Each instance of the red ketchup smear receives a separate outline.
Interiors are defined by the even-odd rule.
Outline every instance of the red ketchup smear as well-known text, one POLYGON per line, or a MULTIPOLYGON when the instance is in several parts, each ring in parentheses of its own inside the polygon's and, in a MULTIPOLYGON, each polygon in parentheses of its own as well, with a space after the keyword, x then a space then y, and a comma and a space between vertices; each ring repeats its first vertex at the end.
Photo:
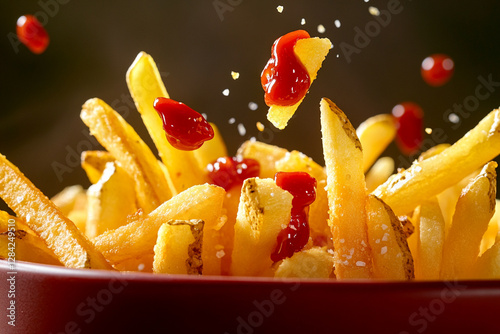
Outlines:
POLYGON ((308 173, 302 172, 278 172, 275 176, 275 182, 281 188, 289 192, 293 195, 291 215, 290 221, 287 227, 280 232, 277 238, 277 246, 275 250, 271 255, 271 259, 275 262, 279 261, 285 258, 290 257, 296 252, 300 251, 308 242, 310 233, 308 219, 309 206, 313 203, 316 197, 315 187, 317 183, 315 178, 311 177, 308 173))
POLYGON ((392 110, 392 113, 395 119, 397 130, 397 134, 396 141, 401 151, 405 154, 409 154, 413 153, 419 149, 423 139, 423 112, 420 106, 411 102, 405 102, 395 106, 392 110))
POLYGON ((242 183, 245 179, 259 176, 260 170, 260 165, 258 161, 248 158, 243 159, 242 157, 222 157, 207 166, 208 175, 212 182, 214 184, 224 188, 227 192, 232 187, 242 183))
POLYGON ((273 105, 290 106, 299 102, 306 94, 310 86, 310 78, 306 69, 302 63, 294 53, 294 46, 299 39, 310 38, 310 36, 305 30, 298 30, 289 33, 277 39, 272 46, 272 55, 265 67, 261 75, 261 82, 262 86, 265 91, 265 103, 269 106, 273 105))
POLYGON ((214 131, 210 124, 206 121, 202 115, 180 102, 167 98, 159 97, 154 102, 154 107, 162 119, 167 139, 171 145, 178 149, 188 151, 198 149, 206 141, 214 138, 214 131))
POLYGON ((20 17, 17 21, 17 27, 16 29, 17 35, 20 41, 27 46, 30 51, 36 54, 40 54, 45 51, 49 43, 49 36, 47 32, 38 20, 34 16, 30 15, 25 15, 20 17))
POLYGON ((432 86, 441 86, 448 82, 452 76, 454 72, 454 63, 452 59, 448 56, 443 54, 434 54, 424 59, 421 66, 421 74, 423 78, 426 83, 432 86))

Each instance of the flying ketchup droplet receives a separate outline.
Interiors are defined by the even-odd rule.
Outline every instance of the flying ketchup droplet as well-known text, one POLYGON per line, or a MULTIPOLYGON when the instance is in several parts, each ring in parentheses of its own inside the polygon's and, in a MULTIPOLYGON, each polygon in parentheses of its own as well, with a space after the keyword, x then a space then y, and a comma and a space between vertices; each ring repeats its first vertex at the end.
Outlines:
POLYGON ((296 104, 304 97, 308 90, 311 82, 309 74, 304 66, 294 52, 295 45, 299 39, 310 38, 310 36, 305 30, 298 30, 289 33, 277 39, 272 46, 272 55, 261 74, 261 83, 265 93, 265 101, 268 106, 274 105, 289 106, 296 104))
POLYGON ((183 103, 175 101, 169 98, 159 97, 154 102, 154 107, 162 119, 167 139, 171 145, 180 150, 195 150, 202 146, 204 142, 213 138, 214 134, 213 129, 203 116, 183 103))
POLYGON ((396 141, 401 151, 406 154, 412 154, 420 148, 423 138, 423 116, 424 114, 420 106, 412 102, 405 102, 395 106, 392 111, 396 124, 397 130, 397 134, 396 141))
POLYGON ((450 80, 454 72, 454 63, 452 59, 448 56, 443 54, 434 54, 424 59, 421 65, 421 73, 422 77, 426 83, 430 85, 435 87, 443 85, 450 80))
POLYGON ((238 184, 242 184, 245 179, 259 176, 260 170, 260 165, 258 161, 250 158, 234 157, 222 157, 207 165, 208 175, 212 182, 214 184, 224 188, 227 191, 238 184))
POLYGON ((20 17, 17 21, 17 26, 16 30, 19 40, 32 52, 36 54, 40 54, 45 51, 49 43, 49 36, 47 32, 38 20, 34 16, 30 15, 25 15, 20 17))
POLYGON ((296 252, 302 250, 309 240, 310 232, 308 218, 309 207, 314 201, 316 197, 316 187, 317 183, 315 178, 311 177, 308 173, 302 172, 278 172, 275 176, 275 182, 281 188, 289 192, 293 195, 291 215, 290 221, 287 227, 281 230, 277 238, 277 247, 271 255, 272 261, 276 262, 291 256, 296 252))

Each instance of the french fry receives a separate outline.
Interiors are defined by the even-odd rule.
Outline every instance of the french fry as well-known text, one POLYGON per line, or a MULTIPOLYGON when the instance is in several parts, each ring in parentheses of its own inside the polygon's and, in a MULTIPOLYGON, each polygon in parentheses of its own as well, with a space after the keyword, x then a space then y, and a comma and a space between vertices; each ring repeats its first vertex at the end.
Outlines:
POLYGON ((394 139, 396 135, 396 125, 393 116, 388 114, 380 114, 369 118, 360 124, 356 131, 356 133, 363 149, 363 169, 365 174, 373 164, 394 139))
POLYGON ((273 276, 271 255, 277 245, 277 236, 282 229, 287 226, 290 220, 293 196, 288 192, 278 187, 272 179, 249 178, 244 181, 241 193, 234 234, 234 244, 232 256, 231 274, 239 276, 273 276))
POLYGON ((82 209, 86 207, 86 193, 81 185, 74 185, 65 188, 57 194, 50 199, 61 211, 64 215, 68 215, 72 210, 77 209, 82 209))
POLYGON ((314 162, 313 160, 302 153, 297 151, 288 152, 281 160, 276 161, 275 166, 277 171, 292 172, 306 172, 317 180, 316 195, 316 200, 310 205, 309 216, 309 223, 311 235, 314 241, 320 241, 324 243, 331 238, 331 232, 327 222, 328 220, 328 202, 327 193, 325 189, 326 183, 326 174, 323 167, 314 162))
POLYGON ((380 185, 382 184, 393 174, 395 166, 394 160, 390 157, 382 157, 376 161, 366 175, 366 182, 367 190, 369 193, 376 189, 380 185))
POLYGON ((241 186, 234 186, 226 192, 226 194, 223 205, 227 219, 223 225, 220 230, 221 238, 221 251, 223 251, 224 256, 222 256, 221 261, 221 271, 222 275, 229 275, 232 259, 232 255, 234 243, 234 228, 236 220, 241 192, 241 186))
POLYGON ((496 243, 490 248, 483 253, 479 258, 474 266, 473 275, 475 279, 500 279, 500 241, 496 241, 496 243))
POLYGON ((140 52, 127 72, 126 77, 127 84, 131 95, 147 129, 158 151, 160 157, 167 168, 172 182, 175 188, 172 192, 173 194, 178 193, 194 185, 206 183, 207 179, 203 168, 201 168, 193 152, 179 150, 173 147, 168 141, 164 132, 162 120, 156 111, 153 106, 155 100, 159 97, 169 97, 164 85, 157 67, 152 57, 144 52, 140 52))
POLYGON ((277 171, 276 168, 276 161, 277 161, 285 157, 288 152, 286 149, 276 146, 256 141, 249 140, 243 143, 240 147, 237 152, 237 156, 241 156, 244 158, 250 158, 255 160, 259 162, 260 167, 260 171, 259 178, 274 178, 277 171))
POLYGON ((72 268, 112 269, 103 256, 94 247, 85 236, 81 234, 73 222, 63 215, 59 209, 38 189, 10 162, 4 156, 0 155, 0 191, 0 196, 12 210, 16 213, 18 217, 22 218, 31 229, 44 240, 48 248, 52 250, 60 262, 66 266, 72 268))
MULTIPOLYGON (((306 69, 310 77, 310 83, 312 84, 316 77, 318 72, 321 67, 324 60, 332 47, 332 44, 328 38, 319 38, 307 38, 298 40, 294 48, 294 52, 306 69)), ((270 122, 279 129, 284 129, 286 126, 289 120, 293 115, 301 103, 303 99, 291 106, 282 106, 274 105, 270 106, 267 117, 270 122)))
POLYGON ((220 132, 215 124, 210 123, 214 131, 214 136, 211 140, 207 141, 198 149, 193 151, 193 153, 198 162, 200 170, 205 170, 208 164, 212 163, 220 157, 228 156, 228 154, 226 146, 220 132))
POLYGON ((104 170, 107 163, 115 161, 115 159, 109 152, 103 151, 84 151, 81 155, 81 163, 82 167, 85 171, 91 183, 94 184, 98 182, 104 170))
POLYGON ((120 271, 124 271, 145 272, 152 273, 153 269, 154 253, 150 253, 152 254, 147 254, 132 258, 113 264, 114 268, 120 271))
POLYGON ((326 166, 330 224, 333 238, 335 266, 335 274, 338 279, 357 278, 368 278, 372 276, 372 257, 368 243, 367 230, 367 214, 366 209, 367 197, 363 166, 363 157, 361 145, 354 129, 344 113, 329 99, 323 98, 320 105, 321 113, 321 126, 323 142, 323 149, 326 166))
POLYGON ((203 270, 202 252, 203 228, 204 222, 201 220, 173 220, 163 224, 158 231, 158 238, 154 249, 155 257, 154 255, 153 269, 154 273, 179 274, 201 275, 203 270))
POLYGON ((277 268, 273 277, 307 278, 330 278, 333 272, 333 255, 329 253, 326 249, 319 247, 315 247, 313 248, 294 253, 292 257, 284 259, 277 268))
POLYGON ((431 198, 449 187, 455 184, 497 156, 500 152, 500 109, 496 109, 490 113, 472 130, 450 147, 440 153, 420 162, 416 161, 410 168, 392 176, 383 184, 372 193, 382 199, 399 215, 409 213, 420 203, 426 199, 431 198))
POLYGON ((498 236, 500 232, 500 200, 496 199, 495 207, 495 211, 493 216, 488 225, 487 231, 485 233, 481 241, 480 251, 480 255, 484 253, 488 249, 494 245, 498 236))
POLYGON ((406 237, 401 227, 400 222, 391 209, 383 201, 372 195, 368 197, 367 213, 368 211, 368 235, 369 245, 372 251, 373 263, 373 274, 374 278, 396 280, 409 280, 414 278, 414 267, 413 258, 407 243, 406 237))
POLYGON ((216 186, 206 184, 191 187, 165 202, 148 215, 140 215, 134 220, 129 223, 114 230, 109 230, 92 240, 96 246, 112 264, 118 263, 133 258, 153 253, 154 245, 156 244, 158 231, 162 224, 170 220, 177 220, 200 219, 204 221, 203 255, 204 275, 213 275, 220 274, 220 259, 216 256, 220 242, 220 219, 225 190, 216 186))
POLYGON ((415 266, 415 279, 424 279, 435 280, 439 279, 440 274, 443 250, 443 246, 445 239, 445 221, 436 197, 422 203, 420 207, 419 224, 419 233, 417 245, 418 260, 415 266))
POLYGON ((95 136, 98 140, 115 158, 127 172, 135 182, 136 195, 140 207, 146 212, 150 212, 172 196, 166 179, 155 157, 151 151, 131 126, 115 111, 108 105, 100 99, 95 98, 87 101, 82 108, 81 118, 85 124, 89 127, 91 134, 95 136))
POLYGON ((86 225, 86 234, 91 240, 106 231, 118 228, 126 223, 127 216, 137 211, 134 184, 125 170, 120 167, 116 162, 108 162, 99 181, 95 184, 89 187, 87 192, 88 204, 88 211, 86 225))
POLYGON ((480 174, 473 179, 463 191, 458 201, 452 224, 445 241, 443 248, 443 256, 441 274, 441 279, 448 279, 469 278, 471 274, 470 270, 474 264, 479 254, 481 240, 493 215, 495 209, 496 183, 496 162, 490 162, 485 165, 480 174))

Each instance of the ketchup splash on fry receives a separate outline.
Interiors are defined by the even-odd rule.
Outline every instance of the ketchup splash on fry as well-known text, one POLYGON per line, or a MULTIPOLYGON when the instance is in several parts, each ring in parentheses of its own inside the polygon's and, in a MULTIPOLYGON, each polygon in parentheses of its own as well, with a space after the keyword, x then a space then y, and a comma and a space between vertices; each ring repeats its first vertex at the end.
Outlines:
POLYGON ((268 106, 274 105, 289 106, 296 104, 304 97, 308 90, 311 82, 309 74, 304 66, 294 52, 295 45, 299 39, 310 38, 310 36, 305 30, 298 30, 289 33, 277 39, 272 46, 272 55, 265 67, 261 75, 261 82, 262 86, 265 91, 265 101, 268 106))
POLYGON ((167 139, 171 145, 180 150, 195 150, 202 146, 204 142, 213 138, 214 134, 212 126, 207 122, 203 116, 186 105, 168 98, 160 97, 154 101, 154 107, 162 119, 167 139))
POLYGON ((35 16, 31 15, 25 15, 20 17, 17 21, 17 25, 16 29, 17 35, 20 41, 32 52, 36 54, 40 54, 45 51, 49 43, 49 36, 47 32, 35 16))
POLYGON ((275 182, 281 188, 288 191, 293 195, 291 216, 288 226, 279 233, 277 240, 278 241, 276 249, 271 255, 271 259, 275 262, 279 261, 285 258, 290 257, 296 252, 300 251, 308 243, 310 232, 308 219, 309 207, 314 201, 316 197, 316 187, 317 183, 315 178, 311 177, 308 173, 302 172, 278 172, 275 176, 275 182))
POLYGON ((397 130, 397 134, 396 141, 401 151, 406 154, 412 154, 420 148, 423 138, 423 112, 420 106, 412 102, 405 102, 395 106, 392 111, 396 124, 397 130))
POLYGON ((234 186, 242 183, 245 179, 259 176, 260 170, 260 165, 258 161, 249 158, 235 157, 222 157, 207 166, 208 175, 213 184, 223 187, 227 191, 234 186))

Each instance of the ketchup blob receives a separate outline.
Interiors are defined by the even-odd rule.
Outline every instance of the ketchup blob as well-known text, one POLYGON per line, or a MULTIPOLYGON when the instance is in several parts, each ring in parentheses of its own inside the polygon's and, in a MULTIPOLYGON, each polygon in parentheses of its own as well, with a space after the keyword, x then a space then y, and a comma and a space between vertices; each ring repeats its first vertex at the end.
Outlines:
POLYGON ((228 191, 234 186, 242 183, 245 179, 259 176, 260 170, 260 165, 258 161, 249 158, 235 157, 222 157, 207 166, 208 175, 212 182, 212 183, 221 187, 228 191))
POLYGON ((432 86, 441 86, 450 80, 454 72, 454 63, 452 59, 448 56, 443 54, 434 54, 424 59, 421 65, 421 73, 422 77, 426 83, 432 86))
POLYGON ((180 102, 175 101, 169 98, 159 97, 154 102, 154 107, 162 119, 167 139, 171 145, 180 150, 195 150, 202 146, 204 142, 213 138, 214 134, 212 126, 206 121, 202 115, 180 102))
POLYGON ((40 54, 45 51, 49 43, 49 36, 47 32, 35 16, 31 15, 25 15, 20 17, 17 21, 17 25, 16 29, 17 35, 20 41, 32 52, 36 54, 40 54))
POLYGON ((272 55, 262 72, 261 77, 261 82, 262 86, 265 91, 265 101, 268 106, 274 105, 289 106, 296 104, 304 97, 308 90, 311 82, 309 74, 304 66, 293 51, 296 43, 299 39, 310 38, 310 36, 305 30, 298 30, 289 33, 279 38, 273 43, 272 50, 272 55))
POLYGON ((300 251, 308 243, 310 232, 308 218, 309 207, 314 201, 316 197, 316 179, 312 177, 306 172, 278 172, 275 176, 275 182, 281 188, 289 192, 293 195, 291 215, 290 221, 287 227, 280 232, 277 238, 277 247, 271 255, 271 259, 275 262, 279 261, 285 258, 290 257, 296 252, 300 251))
POLYGON ((401 151, 406 154, 411 154, 419 149, 423 139, 423 116, 424 114, 420 106, 412 102, 405 102, 395 106, 392 111, 396 124, 397 130, 397 134, 396 141, 401 151))

